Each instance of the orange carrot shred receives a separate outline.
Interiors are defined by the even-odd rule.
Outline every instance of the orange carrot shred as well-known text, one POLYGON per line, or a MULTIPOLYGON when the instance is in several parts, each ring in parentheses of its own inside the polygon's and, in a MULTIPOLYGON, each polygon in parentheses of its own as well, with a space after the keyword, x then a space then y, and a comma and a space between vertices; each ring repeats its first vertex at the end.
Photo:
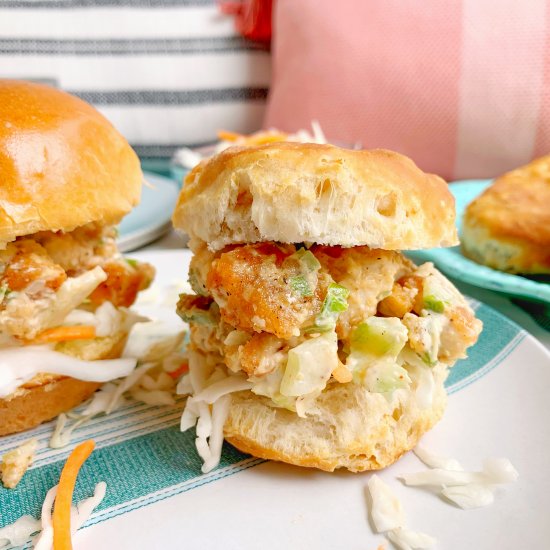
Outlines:
POLYGON ((63 341, 82 339, 92 339, 96 337, 95 327, 84 325, 78 325, 76 326, 61 326, 47 329, 38 334, 30 343, 35 344, 49 343, 63 341))
POLYGON ((75 485, 78 474, 83 464, 90 455, 95 446, 94 440, 88 440, 78 445, 69 456, 62 470, 58 487, 57 495, 55 501, 53 515, 53 550, 72 550, 71 531, 71 505, 75 485))
POLYGON ((254 134, 245 139, 245 143, 248 145, 260 145, 264 144, 277 142, 286 141, 288 135, 283 133, 263 132, 259 132, 261 133, 254 134))
POLYGON ((185 373, 189 370, 189 367, 187 362, 183 362, 176 370, 169 372, 168 371, 168 375, 174 379, 176 379, 181 375, 185 373))
POLYGON ((247 138, 246 137, 245 135, 234 132, 223 130, 219 130, 218 133, 218 138, 223 141, 236 141, 243 138, 247 138))

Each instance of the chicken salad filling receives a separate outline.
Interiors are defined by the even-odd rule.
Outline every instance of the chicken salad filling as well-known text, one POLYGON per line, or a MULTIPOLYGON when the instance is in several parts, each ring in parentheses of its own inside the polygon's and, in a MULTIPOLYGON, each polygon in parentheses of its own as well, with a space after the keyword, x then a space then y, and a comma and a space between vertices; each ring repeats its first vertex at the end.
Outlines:
POLYGON ((190 266, 190 282, 196 294, 181 295, 177 311, 190 325, 190 345, 192 350, 203 357, 207 377, 215 371, 224 370, 226 374, 246 379, 252 392, 265 397, 270 406, 287 408, 303 417, 315 410, 315 399, 329 386, 339 383, 354 383, 391 398, 396 392, 428 385, 432 371, 444 369, 465 355, 466 349, 476 341, 482 325, 462 296, 429 262, 418 267, 398 252, 356 247, 350 248, 262 243, 228 247, 215 254, 204 248, 197 250, 190 266))

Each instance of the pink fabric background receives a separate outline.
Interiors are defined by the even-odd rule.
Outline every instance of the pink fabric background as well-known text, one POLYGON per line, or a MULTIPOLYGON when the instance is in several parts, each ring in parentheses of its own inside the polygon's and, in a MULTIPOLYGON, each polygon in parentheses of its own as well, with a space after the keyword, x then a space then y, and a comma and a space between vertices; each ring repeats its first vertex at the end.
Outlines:
POLYGON ((365 148, 383 147, 402 152, 412 157, 420 167, 452 179, 494 176, 550 151, 550 0, 530 0, 529 5, 513 0, 455 0, 444 2, 437 0, 372 0, 335 2, 328 0, 277 0, 274 16, 273 82, 264 126, 290 131, 308 127, 312 119, 317 119, 330 139, 351 143, 360 141, 365 148))

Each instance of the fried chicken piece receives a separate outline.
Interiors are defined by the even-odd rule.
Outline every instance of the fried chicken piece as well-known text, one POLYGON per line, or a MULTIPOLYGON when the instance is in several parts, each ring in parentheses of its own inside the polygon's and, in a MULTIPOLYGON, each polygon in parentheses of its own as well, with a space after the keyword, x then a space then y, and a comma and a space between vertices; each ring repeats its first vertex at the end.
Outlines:
POLYGON ((398 252, 372 249, 364 246, 360 246, 349 248, 322 246, 315 246, 311 249, 324 268, 336 282, 349 290, 348 309, 340 314, 336 329, 339 339, 348 340, 353 329, 361 322, 376 314, 378 303, 391 293, 396 281, 412 272, 415 267, 408 259, 398 252))
POLYGON ((240 246, 222 254, 214 260, 206 278, 206 288, 220 307, 221 316, 224 321, 240 330, 271 333, 280 338, 286 339, 300 334, 300 328, 309 320, 320 311, 331 278, 325 273, 315 272, 308 283, 308 292, 301 291, 295 283, 301 275, 298 266, 290 259, 296 250, 293 245, 278 245, 270 243, 263 243, 240 246))
POLYGON ((60 287, 67 278, 65 271, 50 258, 43 247, 31 239, 26 239, 7 244, 7 249, 0 254, 0 262, 4 263, 5 268, 0 279, 0 286, 4 285, 11 291, 22 291, 26 289, 34 282, 40 283, 37 287, 37 291, 48 289, 55 291, 60 287))
POLYGON ((92 293, 89 297, 93 305, 99 305, 106 301, 110 301, 115 307, 128 307, 133 304, 139 291, 146 289, 151 283, 153 279, 155 271, 153 267, 149 264, 135 261, 130 262, 121 260, 108 263, 101 266, 107 275, 107 280, 100 284, 92 293))

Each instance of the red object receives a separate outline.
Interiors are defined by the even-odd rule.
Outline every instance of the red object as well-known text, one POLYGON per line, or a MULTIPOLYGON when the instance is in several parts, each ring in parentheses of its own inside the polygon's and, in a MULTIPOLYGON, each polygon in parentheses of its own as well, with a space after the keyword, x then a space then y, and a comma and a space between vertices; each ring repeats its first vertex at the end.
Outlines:
POLYGON ((183 362, 175 371, 168 372, 169 376, 175 379, 179 378, 182 375, 189 371, 188 363, 187 362, 183 362))
POLYGON ((251 40, 269 43, 272 35, 272 27, 271 23, 273 6, 273 0, 243 0, 239 1, 225 0, 221 0, 219 5, 222 12, 234 16, 237 31, 246 38, 251 40))

